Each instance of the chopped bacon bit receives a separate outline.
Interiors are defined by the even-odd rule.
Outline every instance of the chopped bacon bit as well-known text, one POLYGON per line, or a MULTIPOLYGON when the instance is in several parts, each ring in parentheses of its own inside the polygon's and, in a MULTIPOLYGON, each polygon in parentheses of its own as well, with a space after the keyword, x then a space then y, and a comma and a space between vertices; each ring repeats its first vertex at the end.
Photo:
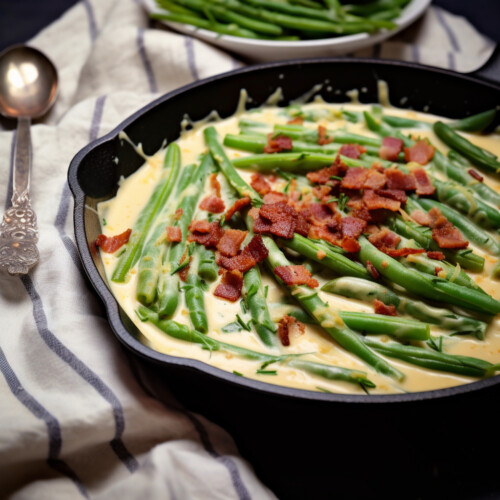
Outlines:
POLYGON ((217 178, 217 174, 216 173, 212 173, 210 176, 210 183, 211 187, 215 190, 216 194, 216 196, 220 198, 221 196, 221 187, 219 182, 217 178))
POLYGON ((438 251, 428 251, 427 253, 427 257, 429 257, 431 259, 438 260, 440 261, 445 259, 445 255, 442 252, 438 251))
POLYGON ((333 138, 328 138, 327 135, 327 128, 321 125, 318 125, 318 142, 317 140, 318 145, 325 145, 331 143, 333 140, 333 138))
POLYGON ((302 125, 304 121, 303 117, 299 116, 297 116, 287 122, 289 124, 295 124, 302 125))
POLYGON ((393 211, 398 211, 401 206, 401 202, 393 199, 378 195, 374 190, 365 189, 363 193, 363 197, 362 199, 366 206, 367 210, 381 209, 385 209, 393 211))
POLYGON ((393 305, 387 305, 385 304, 381 301, 377 299, 374 299, 373 303, 374 307, 374 313, 379 314, 391 316, 397 316, 396 307, 393 305))
POLYGON ((188 228, 191 233, 188 237, 188 241, 194 241, 205 246, 207 248, 215 248, 222 237, 224 231, 217 221, 210 223, 205 220, 200 221, 193 221, 188 228))
POLYGON ((321 185, 313 188, 312 191, 315 197, 320 200, 325 200, 325 201, 330 198, 331 189, 331 185, 321 185))
POLYGON ((367 179, 368 175, 368 170, 362 167, 352 167, 347 170, 346 174, 341 183, 341 187, 349 189, 362 189, 367 179))
POLYGON ((232 257, 236 256, 240 249, 240 247, 246 236, 249 231, 244 231, 233 229, 227 229, 219 241, 217 245, 217 250, 223 255, 227 257, 232 257))
POLYGON ((200 209, 205 210, 212 213, 222 213, 225 209, 225 205, 222 199, 218 197, 213 195, 209 195, 203 199, 199 206, 200 209))
POLYGON ((341 246, 341 242, 342 240, 341 236, 337 233, 332 232, 326 225, 321 226, 311 226, 309 231, 308 238, 313 239, 322 239, 334 245, 341 246))
POLYGON ((303 213, 299 212, 298 214, 297 221, 295 229, 295 233, 296 232, 301 235, 307 237, 309 232, 310 227, 310 223, 308 222, 307 218, 303 213))
POLYGON ((310 203, 303 211, 304 215, 308 217, 309 222, 315 225, 323 225, 327 220, 332 219, 333 211, 330 205, 318 203, 310 203))
POLYGON ((369 239, 370 243, 379 249, 395 249, 401 240, 401 238, 395 233, 391 231, 384 227, 378 231, 370 234, 369 239))
POLYGON ((182 208, 178 208, 175 212, 174 218, 175 220, 179 220, 183 213, 183 209, 182 208))
POLYGON ((268 251, 264 244, 261 235, 255 235, 246 247, 237 255, 230 258, 219 255, 218 264, 228 270, 234 270, 236 269, 244 273, 259 262, 263 261, 268 256, 268 251))
POLYGON ((472 177, 480 182, 483 182, 484 178, 476 171, 473 169, 469 169, 468 172, 472 177))
POLYGON ((288 202, 288 198, 286 194, 284 193, 279 192, 275 191, 270 191, 270 192, 265 195, 264 194, 263 200, 265 204, 270 204, 283 202, 286 203, 288 202))
POLYGON ((405 160, 407 162, 416 162, 422 165, 426 165, 434 156, 435 148, 431 145, 425 140, 420 140, 413 145, 414 146, 404 148, 405 160))
POLYGON ((268 135, 268 140, 266 145, 263 150, 264 152, 269 154, 282 152, 283 151, 290 151, 293 147, 292 141, 290 137, 280 134, 273 138, 273 133, 268 134, 268 135))
POLYGON ((244 197, 239 199, 226 211, 225 216, 225 220, 228 221, 231 219, 235 212, 240 211, 245 207, 250 204, 251 204, 251 200, 250 197, 246 196, 244 197))
POLYGON ((461 232, 451 223, 445 217, 438 208, 434 207, 429 212, 430 219, 431 221, 430 226, 432 229, 432 236, 435 242, 436 241, 440 248, 452 248, 450 249, 465 248, 468 246, 469 242, 465 240, 461 232))
POLYGON ((410 216, 414 221, 423 226, 429 226, 431 221, 429 216, 427 212, 425 212, 422 210, 413 210, 410 214, 410 216))
POLYGON ((243 274, 237 270, 233 270, 229 271, 225 270, 220 282, 217 286, 214 292, 215 296, 234 302, 240 298, 243 285, 243 274))
POLYGON ((416 194, 421 195, 431 195, 435 192, 435 188, 427 175, 426 171, 422 168, 417 168, 411 172, 415 179, 416 183, 416 194))
POLYGON ((376 194, 385 198, 389 198, 398 201, 403 204, 405 204, 407 200, 407 196, 405 192, 405 191, 398 189, 380 189, 376 191, 376 194))
POLYGON ((379 150, 379 158, 390 161, 397 161, 399 153, 402 151, 404 142, 401 139, 393 137, 383 137, 382 144, 379 150))
POLYGON ((441 271, 442 271, 444 270, 440 267, 436 266, 434 269, 434 272, 437 277, 441 271))
POLYGON ((258 173, 254 173, 251 178, 251 187, 261 195, 265 195, 271 191, 271 187, 264 176, 262 174, 258 173))
POLYGON ((376 168, 372 168, 368 171, 367 176, 362 188, 371 189, 381 189, 385 186, 386 182, 386 178, 384 173, 379 172, 376 168))
POLYGON ((342 249, 349 253, 354 253, 359 251, 360 250, 360 246, 357 240, 353 238, 349 237, 344 237, 341 242, 341 245, 342 249))
POLYGON ((356 241, 366 228, 367 224, 365 220, 350 216, 346 216, 341 221, 341 225, 342 235, 346 237, 352 238, 356 241))
MULTIPOLYGON (((306 176, 310 181, 312 183, 321 184, 325 184, 330 183, 332 176, 339 177, 343 175, 346 172, 347 168, 343 162, 339 159, 339 161, 336 160, 332 166, 323 168, 319 170, 307 173, 306 176)), ((336 158, 340 158, 337 156, 336 158)))
POLYGON ((417 254, 421 254, 425 252, 425 249, 421 248, 420 249, 414 248, 401 248, 397 249, 381 248, 381 252, 382 251, 391 257, 397 258, 400 257, 405 257, 409 255, 417 254))
POLYGON ((366 148, 360 145, 356 144, 343 144, 339 150, 339 154, 353 159, 358 159, 361 155, 362 154, 366 152, 366 148))
POLYGON ((287 239, 293 238, 297 222, 298 215, 294 208, 285 203, 276 203, 272 204, 263 204, 259 210, 259 217, 255 220, 254 229, 253 227, 255 233, 271 233, 279 237, 287 239))
POLYGON ((131 229, 128 229, 122 233, 118 235, 108 237, 103 234, 99 234, 95 242, 96 246, 100 247, 105 253, 113 253, 120 248, 129 241, 130 235, 132 231, 131 229))
POLYGON ((180 227, 174 226, 167 226, 166 229, 167 237, 168 241, 173 242, 180 242, 182 239, 182 232, 180 227))
POLYGON ((298 331, 302 335, 305 331, 305 325, 292 316, 284 315, 282 319, 279 321, 278 328, 278 335, 283 346, 290 346, 290 341, 289 336, 292 331, 298 331))
POLYGON ((387 189, 397 189, 407 191, 416 189, 416 181, 414 177, 410 174, 406 174, 396 168, 385 169, 385 174, 387 181, 387 189))
POLYGON ((288 266, 278 266, 274 268, 274 273, 286 284, 290 286, 293 285, 306 285, 311 288, 315 288, 319 285, 318 281, 312 277, 311 273, 302 265, 290 265, 288 266))
POLYGON ((366 263, 366 267, 367 269, 371 274, 374 279, 378 279, 380 276, 380 274, 373 264, 372 265, 371 261, 367 260, 366 263))

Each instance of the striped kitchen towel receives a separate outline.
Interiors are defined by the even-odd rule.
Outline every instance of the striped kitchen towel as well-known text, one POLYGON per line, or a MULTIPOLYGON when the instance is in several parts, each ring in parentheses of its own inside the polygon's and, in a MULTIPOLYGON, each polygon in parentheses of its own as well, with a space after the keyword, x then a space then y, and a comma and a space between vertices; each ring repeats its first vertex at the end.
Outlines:
MULTIPOLYGON (((65 178, 71 158, 86 144, 111 130, 129 115, 160 95, 183 85, 243 65, 236 58, 198 40, 163 29, 152 29, 140 3, 132 0, 83 0, 29 43, 50 55, 59 70, 60 94, 52 112, 32 126, 33 162, 31 193, 40 228, 40 264, 27 275, 19 278, 0 273, 0 498, 25 499, 119 498, 206 499, 274 499, 273 493, 257 479, 250 464, 240 457, 231 437, 219 427, 179 405, 164 386, 137 369, 115 339, 106 320, 100 302, 86 280, 75 245, 72 222, 72 198, 65 178)), ((485 62, 494 45, 474 31, 466 21, 433 7, 420 24, 373 50, 382 57, 395 57, 469 71, 485 62), (474 34, 475 43, 462 44, 464 29, 469 39, 474 34)), ((13 122, 0 120, 0 205, 6 208, 10 200, 15 131, 13 122)))

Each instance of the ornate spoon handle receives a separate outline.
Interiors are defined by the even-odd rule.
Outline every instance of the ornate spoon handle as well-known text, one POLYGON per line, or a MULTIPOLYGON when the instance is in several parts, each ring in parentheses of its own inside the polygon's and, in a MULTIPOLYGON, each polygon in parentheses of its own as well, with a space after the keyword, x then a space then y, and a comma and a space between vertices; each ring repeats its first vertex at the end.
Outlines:
POLYGON ((12 275, 27 274, 30 268, 34 266, 39 260, 39 254, 36 244, 38 240, 38 233, 36 215, 31 206, 29 194, 31 159, 30 118, 20 117, 18 121, 14 163, 12 205, 5 213, 0 226, 0 268, 12 275))

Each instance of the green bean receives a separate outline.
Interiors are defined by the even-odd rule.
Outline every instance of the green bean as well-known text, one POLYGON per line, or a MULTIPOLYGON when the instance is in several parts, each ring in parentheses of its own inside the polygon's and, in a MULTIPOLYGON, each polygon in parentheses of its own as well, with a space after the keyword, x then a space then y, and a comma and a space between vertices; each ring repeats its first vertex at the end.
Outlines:
POLYGON ((496 157, 489 152, 473 144, 466 138, 458 134, 449 126, 438 120, 433 127, 434 131, 439 138, 452 149, 456 150, 464 156, 476 166, 492 173, 498 173, 500 169, 500 162, 497 161, 496 157))
POLYGON ((285 171, 302 172, 307 172, 316 170, 323 167, 331 165, 335 159, 335 155, 329 155, 317 153, 310 153, 304 152, 302 153, 256 154, 235 159, 232 161, 235 167, 244 169, 251 168, 260 171, 265 172, 277 169, 285 171))
POLYGON ((120 257, 110 279, 115 282, 124 282, 131 268, 135 265, 141 254, 145 244, 148 233, 155 219, 165 206, 175 185, 180 169, 180 151, 179 147, 176 143, 172 143, 167 148, 164 161, 164 172, 159 184, 154 191, 150 199, 139 215, 134 225, 129 241, 125 247, 125 251, 120 257))
POLYGON ((198 273, 201 278, 206 281, 215 281, 218 276, 218 267, 215 260, 215 254, 212 250, 208 249, 204 249, 200 255, 200 260, 198 269, 198 273))
POLYGON ((488 324, 482 321, 455 313, 447 309, 433 307, 421 301, 402 295, 379 283, 354 277, 340 277, 327 282, 321 289, 322 291, 360 300, 371 303, 376 299, 382 301, 385 305, 394 305, 400 314, 407 314, 423 322, 434 324, 455 334, 470 334, 476 336, 479 340, 484 340, 488 324))
POLYGON ((493 121, 496 115, 497 109, 493 109, 451 122, 446 125, 456 130, 468 132, 481 132, 487 128, 493 121))

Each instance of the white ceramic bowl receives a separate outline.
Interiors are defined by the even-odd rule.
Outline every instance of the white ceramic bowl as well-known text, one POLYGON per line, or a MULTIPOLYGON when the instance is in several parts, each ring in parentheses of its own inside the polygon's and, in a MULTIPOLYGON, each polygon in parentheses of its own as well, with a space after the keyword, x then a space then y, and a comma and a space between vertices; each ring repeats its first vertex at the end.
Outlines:
MULTIPOLYGON (((240 55, 254 62, 264 62, 297 58, 336 56, 347 54, 354 51, 375 45, 394 35, 409 25, 421 16, 432 0, 413 0, 403 11, 401 16, 393 21, 398 25, 394 30, 381 30, 373 34, 363 33, 316 40, 292 41, 276 41, 251 39, 219 34, 211 31, 173 22, 161 21, 167 26, 184 34, 193 36, 226 50, 240 55)), ((161 12, 154 0, 143 0, 143 4, 149 13, 161 12)))

